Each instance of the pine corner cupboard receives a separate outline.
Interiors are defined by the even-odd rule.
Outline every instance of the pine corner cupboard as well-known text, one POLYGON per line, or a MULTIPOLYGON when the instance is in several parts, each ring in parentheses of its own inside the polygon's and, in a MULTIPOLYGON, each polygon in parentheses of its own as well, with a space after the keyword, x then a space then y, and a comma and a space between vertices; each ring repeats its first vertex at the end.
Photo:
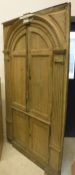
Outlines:
POLYGON ((69 44, 70 20, 70 3, 66 3, 61 5, 60 5, 43 10, 33 13, 29 13, 8 22, 3 23, 4 35, 4 51, 5 71, 6 93, 6 109, 7 137, 17 149, 24 153, 25 155, 42 168, 43 168, 46 174, 51 175, 59 175, 61 171, 62 154, 63 148, 63 143, 66 113, 67 88, 68 80, 69 44))

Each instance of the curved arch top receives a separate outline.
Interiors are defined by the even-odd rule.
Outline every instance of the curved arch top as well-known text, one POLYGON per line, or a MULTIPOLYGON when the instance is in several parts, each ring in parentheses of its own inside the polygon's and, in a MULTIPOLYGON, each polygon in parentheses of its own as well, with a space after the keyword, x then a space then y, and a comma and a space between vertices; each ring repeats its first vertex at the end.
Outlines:
MULTIPOLYGON (((57 23, 57 28, 56 25, 54 18, 53 20, 52 18, 50 22, 49 19, 39 16, 41 15, 36 15, 34 14, 32 18, 33 19, 29 21, 29 25, 34 26, 37 25, 37 27, 41 29, 48 37, 52 43, 53 47, 58 48, 61 46, 62 48, 63 46, 63 44, 61 43, 65 42, 65 39, 62 31, 59 25, 57 23), (59 36, 59 31, 60 33, 61 39, 59 36)), ((26 27, 27 29, 28 24, 25 23, 24 25, 23 20, 19 19, 13 26, 13 28, 12 26, 8 32, 8 35, 6 40, 7 46, 7 48, 5 49, 10 50, 13 43, 17 36, 20 36, 20 32, 22 36, 22 33, 25 33, 26 27)))

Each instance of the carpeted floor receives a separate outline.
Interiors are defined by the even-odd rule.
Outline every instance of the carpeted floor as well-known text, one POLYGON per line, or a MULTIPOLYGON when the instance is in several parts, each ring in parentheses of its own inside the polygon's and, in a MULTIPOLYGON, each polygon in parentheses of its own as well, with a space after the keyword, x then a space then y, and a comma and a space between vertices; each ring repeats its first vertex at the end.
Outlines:
MULTIPOLYGON (((14 148, 13 148, 11 144, 7 143, 5 143, 3 148, 2 159, 1 157, 0 168, 0 175, 44 175, 44 171, 40 168, 37 166, 23 155, 14 148)), ((64 143, 64 152, 63 156, 62 171, 61 175, 71 175, 71 167, 72 163, 75 159, 75 138, 65 138, 64 143)))

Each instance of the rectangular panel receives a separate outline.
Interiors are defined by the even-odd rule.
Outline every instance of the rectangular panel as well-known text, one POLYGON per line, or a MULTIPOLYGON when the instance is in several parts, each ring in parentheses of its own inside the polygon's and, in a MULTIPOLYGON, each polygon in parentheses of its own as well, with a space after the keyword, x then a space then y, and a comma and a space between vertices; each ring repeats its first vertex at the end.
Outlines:
POLYGON ((49 146, 49 142, 50 132, 50 127, 48 125, 44 124, 41 122, 35 119, 30 119, 30 149, 32 153, 36 156, 36 159, 38 156, 39 160, 38 158, 39 162, 41 160, 46 162, 47 163, 48 163, 49 149, 48 150, 49 146))
POLYGON ((50 120, 51 108, 52 92, 51 94, 52 88, 52 79, 51 75, 52 77, 51 61, 49 55, 48 57, 46 56, 38 56, 40 57, 36 56, 32 56, 34 57, 31 57, 30 66, 30 71, 29 88, 29 103, 28 101, 29 106, 27 107, 29 107, 29 111, 32 113, 33 113, 37 116, 42 118, 46 120, 50 120))
POLYGON ((25 108, 26 104, 26 68, 25 70, 26 64, 26 59, 25 57, 21 57, 17 56, 19 57, 13 57, 12 60, 12 104, 17 104, 15 105, 21 106, 25 108))
POLYGON ((17 141, 17 144, 20 144, 23 148, 28 147, 28 139, 29 133, 28 135, 29 130, 28 126, 29 128, 28 123, 28 117, 24 114, 20 112, 14 111, 13 112, 13 139, 16 143, 17 141))

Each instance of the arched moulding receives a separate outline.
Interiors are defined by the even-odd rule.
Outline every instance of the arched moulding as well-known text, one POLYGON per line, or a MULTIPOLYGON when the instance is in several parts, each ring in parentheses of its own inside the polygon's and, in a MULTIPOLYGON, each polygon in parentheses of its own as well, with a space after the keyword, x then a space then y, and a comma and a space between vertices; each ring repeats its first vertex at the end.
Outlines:
POLYGON ((63 34, 61 29, 59 25, 56 23, 55 22, 53 18, 53 20, 49 20, 49 18, 47 17, 42 17, 38 15, 34 15, 34 19, 32 20, 31 24, 35 24, 34 25, 37 23, 39 28, 39 26, 42 26, 42 30, 46 29, 46 33, 48 37, 49 37, 53 44, 53 47, 59 48, 60 46, 63 47, 63 44, 61 43, 65 43, 65 39, 64 34, 63 34), (60 36, 62 37, 59 37, 59 33, 60 31, 60 36))
POLYGON ((25 15, 19 19, 23 20, 23 24, 29 25, 30 23, 31 27, 34 27, 38 29, 42 30, 43 33, 47 36, 51 43, 54 48, 55 44, 58 45, 55 40, 54 41, 53 35, 51 31, 51 27, 49 26, 47 25, 49 25, 47 21, 42 17, 38 15, 32 14, 27 14, 29 15, 25 15))
POLYGON ((12 34, 14 36, 13 32, 14 34, 18 29, 19 27, 19 30, 21 26, 23 26, 21 22, 17 20, 15 20, 17 21, 13 23, 13 26, 12 24, 7 32, 7 34, 5 42, 5 48, 7 49, 8 48, 8 44, 10 41, 12 37, 12 34), (17 27, 18 27, 18 28, 17 29, 17 27))
POLYGON ((54 29, 55 27, 55 31, 57 32, 55 32, 58 39, 58 36, 59 38, 59 41, 62 48, 64 42, 66 42, 65 34, 64 33, 59 23, 58 24, 58 20, 57 22, 56 20, 52 15, 48 15, 47 18, 47 19, 50 23, 50 25, 51 23, 54 29), (60 33, 60 37, 59 37, 59 33, 60 33))
POLYGON ((13 28, 12 26, 9 32, 9 36, 7 38, 7 45, 6 50, 9 51, 11 50, 12 45, 15 41, 18 35, 19 37, 20 35, 19 36, 20 32, 22 36, 22 32, 24 35, 25 29, 26 28, 30 25, 35 27, 37 24, 37 28, 42 29, 42 30, 47 36, 52 44, 53 47, 58 48, 61 46, 62 47, 63 47, 63 43, 65 43, 66 42, 62 31, 59 25, 57 23, 57 27, 56 28, 56 23, 54 19, 50 20, 48 19, 50 18, 42 17, 39 15, 34 14, 30 16, 26 19, 26 20, 28 21, 26 22, 24 22, 24 18, 19 19, 16 23, 16 24, 13 25, 13 28), (59 30, 60 32, 60 36, 62 37, 59 37, 59 30), (29 18, 31 20, 28 20, 27 19, 29 18))
MULTIPOLYGON (((43 29, 46 28, 47 32, 49 31, 49 38, 51 36, 52 37, 54 42, 56 45, 57 47, 57 45, 61 45, 62 48, 62 43, 66 42, 65 41, 64 31, 63 33, 62 29, 59 24, 52 16, 48 15, 44 17, 39 15, 34 14, 34 16, 32 16, 32 20, 28 21, 33 24, 33 23, 37 24, 36 23, 40 25, 41 26, 43 26, 43 29), (59 37, 59 32, 60 34, 61 37, 59 37)), ((48 33, 46 34, 48 35, 48 33)))
POLYGON ((43 35, 41 36, 43 39, 43 36, 47 36, 45 38, 45 42, 46 42, 49 48, 51 48, 50 45, 51 43, 53 49, 55 45, 56 47, 57 43, 54 42, 54 39, 50 31, 49 29, 48 31, 46 24, 40 21, 35 19, 35 20, 32 21, 31 26, 31 27, 33 31, 31 32, 35 31, 34 32, 36 31, 37 33, 36 28, 38 30, 40 35, 43 35), (40 32, 41 30, 42 32, 43 33, 40 32))
MULTIPOLYGON (((44 28, 42 30, 42 27, 37 24, 36 25, 32 24, 31 23, 31 28, 29 29, 32 34, 33 34, 33 33, 38 35, 38 36, 42 38, 42 39, 46 45, 47 48, 49 48, 49 50, 53 49, 53 41, 51 37, 48 37, 47 32, 44 28), (42 32, 41 33, 41 31, 42 31, 42 32)), ((33 35, 33 37, 34 37, 34 36, 33 35)))
MULTIPOLYGON (((35 22, 31 24, 31 28, 29 29, 30 31, 35 33, 39 35, 40 37, 41 35, 41 37, 44 41, 50 50, 50 48, 53 49, 50 47, 54 47, 54 43, 52 37, 48 37, 48 33, 49 34, 46 28, 46 26, 45 28, 42 24, 41 26, 37 21, 37 23, 35 22)), ((14 51, 15 46, 18 41, 23 35, 27 34, 26 31, 25 26, 24 28, 24 24, 19 30, 19 32, 18 30, 16 34, 15 32, 15 36, 14 36, 10 47, 12 51, 13 49, 14 51)))
POLYGON ((7 41, 7 46, 6 50, 9 50, 9 52, 12 48, 13 42, 16 42, 16 38, 19 36, 20 37, 24 35, 25 33, 25 26, 23 24, 19 24, 21 25, 15 26, 14 25, 13 30, 10 30, 10 36, 8 40, 7 41), (15 27, 16 27, 16 28, 15 29, 15 27))
POLYGON ((25 36, 26 32, 26 31, 24 27, 22 28, 16 33, 15 32, 15 36, 14 36, 10 46, 10 50, 11 52, 15 50, 16 45, 20 39, 24 36, 25 36))

